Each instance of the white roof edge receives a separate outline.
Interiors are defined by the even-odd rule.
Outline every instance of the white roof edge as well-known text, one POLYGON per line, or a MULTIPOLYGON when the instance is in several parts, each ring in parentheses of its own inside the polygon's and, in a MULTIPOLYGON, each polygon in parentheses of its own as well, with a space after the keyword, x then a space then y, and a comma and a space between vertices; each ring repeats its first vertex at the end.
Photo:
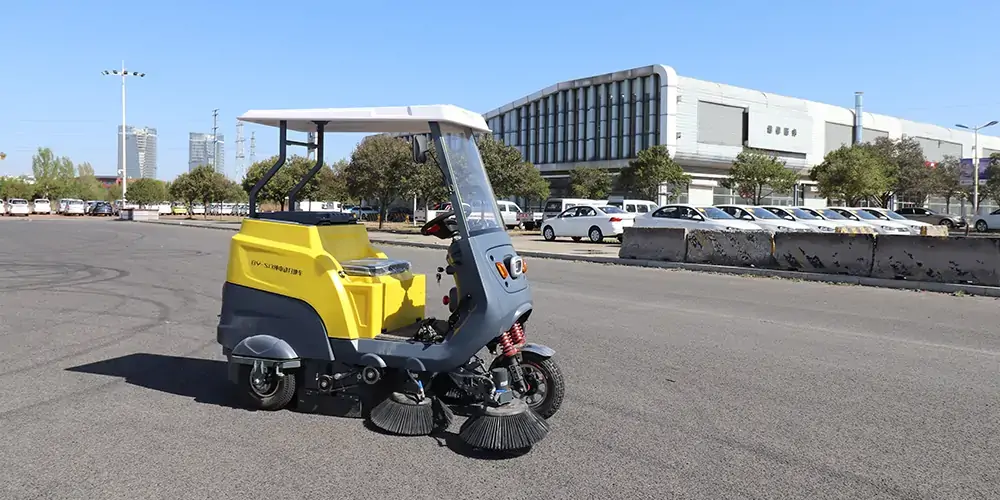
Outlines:
POLYGON ((476 132, 489 132, 490 130, 482 115, 454 105, 419 105, 411 106, 337 108, 250 110, 238 117, 240 121, 275 127, 279 127, 281 121, 286 121, 288 129, 301 132, 315 132, 317 128, 316 122, 326 122, 323 132, 338 133, 397 133, 416 134, 429 133, 429 122, 438 122, 444 131, 459 131, 470 129, 476 132))

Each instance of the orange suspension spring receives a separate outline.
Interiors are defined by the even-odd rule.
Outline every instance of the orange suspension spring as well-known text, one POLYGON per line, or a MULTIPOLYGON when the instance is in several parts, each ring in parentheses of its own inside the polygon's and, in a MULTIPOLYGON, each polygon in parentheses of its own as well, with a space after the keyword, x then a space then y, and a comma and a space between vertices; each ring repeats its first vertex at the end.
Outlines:
POLYGON ((517 353, 517 349, 513 340, 510 332, 504 332, 500 337, 499 345, 504 356, 511 357, 517 353))

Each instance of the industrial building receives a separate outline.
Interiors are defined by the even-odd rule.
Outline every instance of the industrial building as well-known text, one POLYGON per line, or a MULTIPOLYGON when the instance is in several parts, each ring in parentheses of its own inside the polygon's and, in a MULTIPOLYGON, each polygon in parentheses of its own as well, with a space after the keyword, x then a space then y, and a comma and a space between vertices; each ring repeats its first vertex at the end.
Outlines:
MULTIPOLYGON (((692 178, 691 185, 673 197, 678 201, 704 205, 738 202, 739 197, 720 185, 737 154, 748 146, 777 156, 803 176, 794 192, 775 196, 767 203, 821 206, 826 204, 808 177, 809 168, 822 162, 827 152, 857 141, 870 141, 882 135, 892 138, 913 137, 922 144, 927 161, 937 162, 947 155, 972 159, 976 135, 968 130, 947 128, 863 111, 860 98, 852 109, 680 76, 671 66, 654 65, 558 83, 484 114, 496 138, 519 149, 526 160, 532 162, 550 182, 553 196, 567 196, 569 171, 582 166, 603 168, 616 173, 645 148, 662 144, 692 178)), ((1000 137, 978 134, 978 157, 986 157, 1000 150, 1000 137)), ((930 207, 943 210, 943 200, 929 200, 930 207)), ((658 203, 665 203, 669 197, 662 191, 658 203)))

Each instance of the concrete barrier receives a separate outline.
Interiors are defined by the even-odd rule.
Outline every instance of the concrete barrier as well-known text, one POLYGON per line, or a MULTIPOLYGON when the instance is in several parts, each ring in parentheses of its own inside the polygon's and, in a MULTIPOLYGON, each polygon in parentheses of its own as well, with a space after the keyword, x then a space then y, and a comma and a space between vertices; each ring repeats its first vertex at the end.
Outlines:
POLYGON ((623 239, 618 256, 624 259, 635 259, 676 262, 684 262, 686 258, 687 245, 686 240, 686 230, 682 228, 637 228, 629 227, 624 229, 623 239))
POLYGON ((992 286, 1000 286, 1000 242, 992 238, 938 237, 917 237, 897 235, 884 235, 879 237, 874 255, 874 265, 870 277, 891 279, 908 278, 916 280, 949 283, 965 283, 992 286))
POLYGON ((726 231, 692 230, 687 233, 687 255, 686 262, 693 263, 751 267, 774 267, 772 234, 767 231, 726 231))
POLYGON ((119 220, 140 221, 152 221, 159 220, 159 211, 156 209, 137 209, 129 208, 120 210, 119 215, 119 220))
POLYGON ((827 233, 800 233, 780 232, 774 234, 774 258, 781 269, 832 274, 845 274, 855 276, 870 276, 874 258, 876 238, 874 234, 827 233))
POLYGON ((920 226, 920 235, 923 236, 945 237, 950 235, 950 232, 947 226, 939 225, 930 225, 928 226, 920 226))

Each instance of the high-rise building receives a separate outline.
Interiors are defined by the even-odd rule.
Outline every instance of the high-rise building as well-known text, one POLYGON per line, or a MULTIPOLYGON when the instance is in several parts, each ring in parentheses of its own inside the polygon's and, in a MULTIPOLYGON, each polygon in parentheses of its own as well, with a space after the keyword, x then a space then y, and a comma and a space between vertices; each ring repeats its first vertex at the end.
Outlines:
MULTIPOLYGON (((157 172, 157 132, 155 128, 126 126, 124 137, 126 146, 127 164, 127 170, 126 174, 128 178, 156 178, 157 172)), ((122 126, 118 126, 118 170, 122 171, 122 142, 123 138, 122 126)))
POLYGON ((217 172, 225 175, 225 162, 224 135, 220 134, 216 136, 204 133, 189 133, 189 172, 198 166, 207 165, 212 165, 217 172))

